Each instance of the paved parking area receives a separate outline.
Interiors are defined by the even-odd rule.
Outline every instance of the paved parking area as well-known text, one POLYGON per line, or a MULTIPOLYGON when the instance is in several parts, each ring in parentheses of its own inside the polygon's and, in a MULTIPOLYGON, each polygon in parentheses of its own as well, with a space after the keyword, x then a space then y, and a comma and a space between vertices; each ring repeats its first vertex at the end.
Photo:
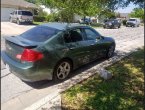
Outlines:
MULTIPOLYGON (((1 103, 3 103, 13 98, 30 91, 35 90, 44 91, 46 87, 47 88, 49 87, 50 93, 54 91, 55 89, 56 88, 52 89, 51 87, 53 84, 53 82, 49 81, 44 81, 32 84, 23 82, 12 74, 4 74, 6 73, 4 68, 6 68, 3 65, 1 69, 3 69, 1 75, 1 103), (3 78, 2 76, 3 74, 3 78)), ((135 48, 135 45, 142 46, 144 45, 144 27, 140 26, 142 27, 133 28, 129 27, 123 27, 119 29, 97 29, 102 35, 107 36, 112 36, 116 41, 116 52, 118 51, 122 52, 125 49, 130 48, 128 47, 135 48)), ((16 24, 7 22, 8 23, 4 22, 2 23, 1 24, 1 33, 2 37, 1 41, 2 45, 1 45, 3 50, 4 48, 4 42, 3 38, 6 36, 21 34, 23 32, 35 26, 24 25, 20 25, 20 26, 16 24)), ((98 64, 99 62, 94 63, 91 66, 90 64, 81 68, 82 69, 77 70, 75 74, 81 73, 81 72, 86 70, 86 68, 90 68, 93 66, 98 64)))

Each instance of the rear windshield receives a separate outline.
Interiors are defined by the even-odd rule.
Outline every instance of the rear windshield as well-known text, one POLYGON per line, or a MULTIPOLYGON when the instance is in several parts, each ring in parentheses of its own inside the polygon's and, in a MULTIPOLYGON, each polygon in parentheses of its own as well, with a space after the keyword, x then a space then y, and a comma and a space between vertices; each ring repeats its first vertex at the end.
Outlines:
POLYGON ((129 19, 129 21, 136 21, 136 19, 129 19))
POLYGON ((54 28, 52 28, 45 26, 38 26, 36 27, 35 27, 27 31, 20 35, 22 38, 32 41, 37 42, 43 42, 47 40, 58 33, 60 31, 54 28))
POLYGON ((19 15, 23 15, 32 16, 32 13, 28 11, 19 11, 18 13, 19 15))

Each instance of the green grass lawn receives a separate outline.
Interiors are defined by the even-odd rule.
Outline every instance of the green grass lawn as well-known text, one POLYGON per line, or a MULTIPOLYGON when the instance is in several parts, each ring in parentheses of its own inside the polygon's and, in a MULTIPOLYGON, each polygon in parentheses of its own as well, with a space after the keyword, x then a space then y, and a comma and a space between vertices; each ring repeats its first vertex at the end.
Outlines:
POLYGON ((112 73, 113 73, 114 77, 111 79, 106 81, 99 77, 97 74, 94 76, 81 83, 74 86, 63 93, 62 94, 62 102, 63 110, 91 110, 143 110, 144 100, 144 49, 139 49, 138 51, 123 59, 119 62, 107 68, 106 69, 112 73))
POLYGON ((38 25, 45 23, 46 22, 37 22, 33 21, 33 24, 38 25))

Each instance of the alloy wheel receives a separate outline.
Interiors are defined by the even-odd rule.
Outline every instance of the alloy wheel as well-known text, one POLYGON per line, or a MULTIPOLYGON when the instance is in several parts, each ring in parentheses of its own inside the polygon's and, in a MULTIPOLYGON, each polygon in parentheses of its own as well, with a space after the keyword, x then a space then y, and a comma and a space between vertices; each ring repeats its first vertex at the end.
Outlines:
POLYGON ((60 64, 57 69, 57 78, 61 80, 65 79, 67 77, 71 70, 71 65, 67 62, 66 61, 61 63, 60 64))
POLYGON ((110 47, 108 51, 108 57, 111 57, 113 55, 114 51, 114 45, 110 46, 110 47))

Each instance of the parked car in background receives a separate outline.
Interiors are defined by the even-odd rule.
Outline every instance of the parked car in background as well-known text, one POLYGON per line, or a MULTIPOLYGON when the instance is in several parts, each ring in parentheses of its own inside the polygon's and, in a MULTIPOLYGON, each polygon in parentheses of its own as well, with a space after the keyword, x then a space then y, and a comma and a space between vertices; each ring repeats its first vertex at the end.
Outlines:
POLYGON ((140 23, 140 19, 136 18, 130 18, 126 23, 126 27, 139 27, 140 23))
POLYGON ((23 22, 33 23, 33 15, 30 11, 20 10, 15 10, 14 12, 10 14, 10 22, 16 22, 17 24, 21 24, 23 22))
POLYGON ((121 23, 120 20, 114 19, 108 19, 110 20, 105 20, 103 26, 105 28, 120 28, 121 27, 121 23))
POLYGON ((79 23, 82 24, 91 24, 92 22, 91 18, 84 18, 86 19, 83 18, 79 20, 79 23))
POLYGON ((65 79, 69 75, 71 71, 79 67, 80 66, 88 63, 102 57, 110 58, 113 54, 115 49, 115 41, 113 38, 109 37, 105 37, 100 34, 94 29, 88 26, 85 26, 77 24, 78 25, 74 24, 69 25, 66 23, 48 23, 40 25, 39 25, 27 31, 20 35, 13 37, 6 37, 5 40, 6 50, 5 50, 1 52, 1 56, 3 61, 7 66, 10 70, 10 71, 21 79, 23 80, 32 82, 42 80, 50 80, 54 79, 56 81, 60 80, 61 81, 65 79))

